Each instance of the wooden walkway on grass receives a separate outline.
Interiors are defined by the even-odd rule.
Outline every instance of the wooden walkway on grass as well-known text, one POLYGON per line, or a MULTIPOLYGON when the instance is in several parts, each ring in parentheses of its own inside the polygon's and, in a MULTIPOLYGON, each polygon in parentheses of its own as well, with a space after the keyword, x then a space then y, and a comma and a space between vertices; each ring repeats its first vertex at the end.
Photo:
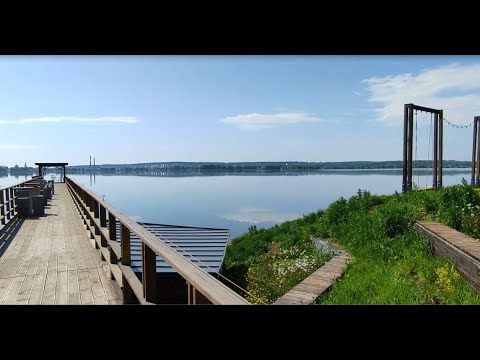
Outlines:
POLYGON ((350 257, 347 253, 343 252, 340 254, 335 256, 329 261, 309 276, 287 293, 273 303, 273 305, 306 305, 312 303, 316 298, 330 287, 334 280, 341 276, 346 267, 350 257))
POLYGON ((110 279, 110 268, 107 262, 101 261, 99 251, 94 248, 94 241, 90 239, 64 183, 57 183, 55 187, 55 192, 45 209, 45 217, 12 220, 0 232, 0 304, 119 304, 122 300, 122 293, 116 282, 110 279))
POLYGON ((428 221, 422 221, 415 224, 416 232, 426 236, 432 248, 434 255, 445 258, 451 259, 455 264, 457 269, 462 277, 475 289, 480 291, 480 241, 472 238, 458 231, 438 222, 428 221))

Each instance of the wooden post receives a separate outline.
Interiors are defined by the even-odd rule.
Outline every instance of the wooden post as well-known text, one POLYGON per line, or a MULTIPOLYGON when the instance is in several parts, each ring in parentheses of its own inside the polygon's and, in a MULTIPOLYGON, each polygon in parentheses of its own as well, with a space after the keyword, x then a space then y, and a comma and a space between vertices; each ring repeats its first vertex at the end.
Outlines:
POLYGON ((477 159, 476 178, 476 184, 479 185, 480 185, 480 117, 477 117, 477 155, 476 159, 477 159))
POLYGON ((123 297, 123 304, 138 304, 138 301, 131 287, 123 273, 122 274, 122 281, 123 287, 122 291, 123 297))
POLYGON ((88 216, 90 222, 90 226, 93 226, 94 230, 90 230, 92 228, 89 228, 90 235, 90 238, 95 240, 94 243, 95 249, 99 249, 99 247, 96 241, 95 236, 95 235, 97 232, 94 220, 94 216, 91 216, 90 212, 93 212, 94 208, 94 201, 93 197, 89 196, 89 201, 90 205, 89 210, 90 210, 87 215, 87 218, 88 216))
POLYGON ((83 190, 84 189, 78 189, 80 190, 76 193, 79 195, 80 199, 79 203, 80 203, 81 208, 80 211, 86 216, 82 217, 83 219, 84 225, 88 226, 87 225, 86 215, 87 213, 87 206, 86 202, 85 193, 83 190))
POLYGON ((14 217, 16 212, 15 203, 15 193, 12 187, 7 190, 10 192, 10 207, 12 215, 10 216, 14 217))
POLYGON ((410 107, 409 116, 409 134, 408 132, 409 140, 409 146, 408 153, 409 151, 408 171, 407 188, 408 190, 412 190, 412 183, 413 173, 412 169, 413 163, 413 107, 414 106, 410 107))
POLYGON ((156 256, 155 252, 148 247, 143 241, 142 243, 142 276, 143 294, 146 301, 154 303, 157 303, 157 292, 156 269, 156 256))
POLYGON ((5 204, 6 210, 6 219, 9 220, 10 220, 11 215, 10 214, 10 194, 9 189, 6 189, 6 197, 5 201, 6 205, 5 204))
POLYGON ((473 128, 473 136, 472 155, 472 160, 471 179, 471 184, 474 185, 476 184, 475 179, 476 159, 476 155, 477 135, 477 117, 474 117, 473 128))
MULTIPOLYGON (((105 228, 106 226, 106 210, 104 206, 100 204, 99 203, 100 226, 105 228)), ((107 245, 107 241, 104 236, 102 232, 101 234, 101 245, 102 247, 106 247, 107 245)))
POLYGON ((4 190, 0 190, 0 210, 1 224, 4 225, 5 225, 6 221, 5 220, 5 208, 4 203, 5 205, 5 199, 4 190))
POLYGON ((87 193, 88 199, 88 204, 89 212, 93 212, 94 208, 94 201, 93 197, 88 194, 87 193))
POLYGON ((130 235, 130 231, 125 225, 121 224, 121 251, 122 263, 123 265, 130 266, 131 260, 130 235))
POLYGON ((114 215, 109 212, 109 236, 110 240, 115 241, 116 241, 116 220, 114 215))
POLYGON ((94 216, 97 220, 99 217, 99 207, 98 200, 97 202, 94 198, 93 200, 93 204, 94 210, 93 208, 94 212, 93 210, 94 214, 94 216))
POLYGON ((434 142, 433 140, 434 146, 434 152, 433 161, 434 159, 433 168, 434 173, 433 176, 433 188, 437 189, 437 179, 438 173, 437 175, 438 165, 438 161, 437 163, 438 155, 438 114, 435 113, 434 116, 434 142))
MULTIPOLYGON (((109 237, 111 241, 116 241, 116 220, 114 216, 114 215, 109 212, 109 237)), ((110 258, 109 261, 113 264, 117 264, 118 260, 118 259, 115 253, 111 247, 109 249, 110 258)), ((113 274, 111 271, 111 278, 114 279, 113 274)))
POLYGON ((439 123, 439 135, 438 156, 438 176, 437 187, 440 188, 442 187, 443 179, 443 110, 440 110, 438 115, 439 123))
POLYGON ((196 305, 197 301, 196 300, 196 290, 191 284, 187 282, 188 290, 188 304, 191 305, 196 305))
MULTIPOLYGON (((92 198, 93 205, 94 219, 99 219, 99 205, 98 201, 92 198)), ((95 225, 94 226, 96 235, 100 235, 101 233, 99 228, 95 225)), ((93 225, 95 223, 92 218, 93 225)))
POLYGON ((405 104, 404 107, 404 127, 403 148, 403 164, 402 185, 402 191, 404 194, 407 190, 407 160, 408 136, 407 138, 408 130, 408 109, 409 109, 407 104, 405 104))

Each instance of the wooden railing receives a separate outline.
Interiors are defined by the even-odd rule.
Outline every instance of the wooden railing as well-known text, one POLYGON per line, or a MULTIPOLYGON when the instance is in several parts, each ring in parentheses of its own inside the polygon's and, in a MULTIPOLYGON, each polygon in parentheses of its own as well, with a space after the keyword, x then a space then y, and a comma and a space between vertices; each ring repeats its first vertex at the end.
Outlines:
POLYGON ((109 260, 112 276, 123 288, 123 295, 124 303, 136 303, 135 299, 142 304, 153 304, 157 302, 156 254, 160 256, 184 278, 188 287, 188 302, 194 305, 197 291, 212 304, 250 304, 245 299, 173 249, 160 237, 149 232, 121 211, 90 190, 84 188, 69 177, 65 177, 67 186, 82 217, 90 233, 92 239, 95 239, 95 246, 101 250, 102 258, 109 260), (130 265, 130 233, 134 233, 142 241, 142 281, 138 279, 130 265), (120 221, 120 245, 116 240, 116 221, 120 221))
POLYGON ((16 197, 14 190, 15 187, 20 187, 25 186, 33 179, 29 179, 29 180, 21 182, 11 186, 0 189, 0 229, 10 221, 14 219, 17 214, 17 210, 16 197))

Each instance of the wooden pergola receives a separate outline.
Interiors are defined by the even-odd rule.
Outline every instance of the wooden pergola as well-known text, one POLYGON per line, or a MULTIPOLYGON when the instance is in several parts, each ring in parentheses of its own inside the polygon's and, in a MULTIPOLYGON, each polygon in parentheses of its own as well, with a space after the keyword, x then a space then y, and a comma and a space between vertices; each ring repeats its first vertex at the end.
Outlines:
POLYGON ((66 169, 66 165, 68 165, 68 163, 35 163, 35 165, 37 165, 39 169, 38 175, 41 176, 45 175, 44 174, 44 169, 49 167, 53 167, 57 168, 62 169, 63 177, 63 182, 65 182, 66 169))

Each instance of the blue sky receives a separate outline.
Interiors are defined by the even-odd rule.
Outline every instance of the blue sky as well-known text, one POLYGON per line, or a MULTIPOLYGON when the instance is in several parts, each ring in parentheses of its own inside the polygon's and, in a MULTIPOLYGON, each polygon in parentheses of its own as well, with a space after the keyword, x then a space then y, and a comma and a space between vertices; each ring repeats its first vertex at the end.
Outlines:
MULTIPOLYGON (((303 161, 398 160, 402 159, 403 103, 410 103, 442 109, 447 120, 460 125, 471 124, 474 115, 480 115, 480 57, 476 56, 0 56, 0 164, 10 166, 55 161, 73 164, 87 164, 91 154, 98 164, 162 161, 303 161)), ((472 128, 457 129, 444 124, 444 159, 470 160, 472 128)), ((418 113, 417 158, 426 160, 428 153, 430 116, 418 113)))

